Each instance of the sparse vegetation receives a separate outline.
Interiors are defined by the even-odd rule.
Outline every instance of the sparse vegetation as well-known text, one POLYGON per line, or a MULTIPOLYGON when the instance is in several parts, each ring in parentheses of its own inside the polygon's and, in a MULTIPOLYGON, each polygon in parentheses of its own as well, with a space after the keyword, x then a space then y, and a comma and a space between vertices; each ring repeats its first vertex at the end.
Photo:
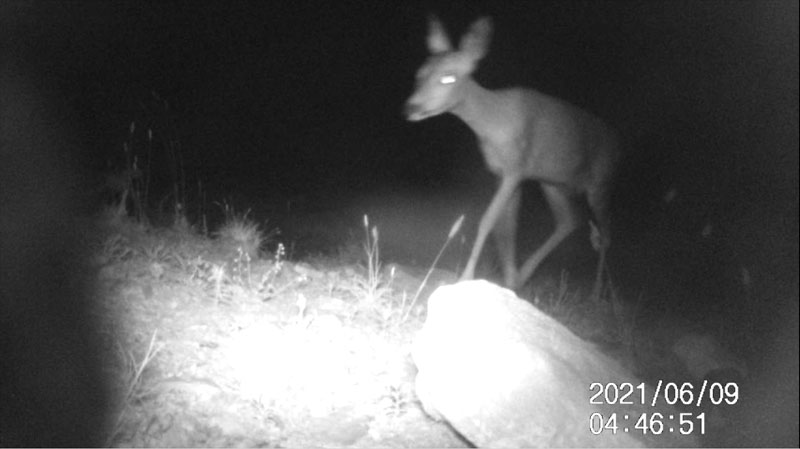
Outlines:
POLYGON ((150 363, 158 354, 163 348, 164 345, 156 342, 157 330, 154 330, 150 339, 147 347, 141 359, 138 362, 131 350, 127 350, 118 346, 118 355, 123 361, 123 374, 120 380, 127 386, 119 404, 117 406, 117 415, 106 443, 106 447, 111 444, 122 430, 123 424, 126 414, 132 406, 134 402, 142 392, 142 385, 143 373, 150 363))
POLYGON ((373 226, 370 230, 368 216, 364 214, 363 221, 366 240, 364 246, 366 269, 366 279, 355 279, 358 286, 364 290, 365 300, 372 302, 380 302, 390 290, 391 276, 388 280, 384 280, 381 270, 382 265, 380 259, 379 238, 379 234, 377 226, 373 226))
MULTIPOLYGON (((121 409, 108 443, 118 445, 163 441, 162 429, 147 423, 149 400, 136 392, 151 391, 167 376, 185 378, 212 377, 207 368, 189 375, 186 368, 196 356, 178 350, 188 342, 209 338, 180 330, 200 326, 221 334, 211 339, 221 346, 228 337, 222 329, 234 325, 222 316, 250 316, 244 310, 262 309, 278 323, 275 335, 248 342, 242 357, 250 362, 235 362, 235 366, 213 365, 214 377, 235 384, 243 382, 248 387, 231 391, 245 400, 257 399, 259 415, 270 417, 270 422, 285 422, 307 413, 321 413, 318 408, 345 406, 331 399, 306 411, 307 405, 270 392, 274 399, 263 402, 269 383, 291 389, 322 388, 322 384, 314 385, 307 375, 288 375, 311 361, 280 358, 269 349, 280 340, 292 345, 314 345, 310 353, 332 353, 367 344, 352 355, 328 363, 354 363, 366 383, 375 386, 372 396, 361 394, 360 407, 370 404, 383 426, 395 426, 413 409, 420 415, 413 390, 413 371, 408 370, 407 347, 425 315, 415 310, 424 306, 423 291, 439 259, 462 226, 463 216, 454 222, 431 266, 412 288, 394 285, 396 264, 386 266, 381 258, 380 232, 364 214, 360 262, 349 264, 356 257, 318 258, 311 264, 287 259, 277 228, 268 232, 252 218, 250 209, 238 214, 228 201, 220 204, 225 219, 217 229, 205 235, 194 231, 195 227, 187 224, 158 229, 118 213, 126 209, 115 207, 114 221, 106 221, 106 233, 97 247, 102 276, 140 286, 141 295, 126 296, 128 320, 139 323, 135 335, 160 329, 161 342, 155 347, 152 339, 146 354, 137 364, 128 355, 120 369, 125 387, 120 389, 121 409), (272 374, 261 379, 261 369, 250 364, 260 360, 281 360, 282 367, 271 364, 272 374), (345 337, 344 329, 351 329, 370 337, 345 337), (281 382, 275 378, 275 371, 288 373, 281 382), (330 343, 331 335, 338 335, 339 343, 330 343), (154 360, 159 350, 164 356, 154 360), (282 337, 282 330, 292 333, 282 337)), ((579 294, 571 289, 565 272, 554 294, 538 301, 539 306, 568 324, 582 308, 579 294)), ((607 306, 613 308, 625 339, 632 338, 628 316, 614 294, 607 306)), ((260 434, 272 444, 285 438, 290 429, 283 428, 260 434)), ((127 355, 137 346, 136 340, 123 342, 127 355)), ((122 296, 110 301, 120 308, 122 296)), ((249 324, 246 329, 256 329, 266 325, 249 324)), ((190 438, 181 441, 188 445, 197 443, 190 438)))
MULTIPOLYGON (((154 400, 167 401, 172 398, 157 387, 167 377, 194 378, 202 373, 187 374, 184 364, 196 357, 179 349, 189 341, 198 341, 189 329, 210 318, 216 331, 228 325, 219 313, 256 308, 267 310, 291 336, 290 340, 260 341, 268 346, 278 341, 297 341, 292 344, 315 345, 312 351, 324 353, 325 332, 333 332, 342 325, 368 333, 375 347, 362 350, 349 362, 357 365, 365 382, 375 385, 373 396, 362 397, 362 406, 370 404, 374 413, 380 414, 384 426, 393 426, 414 403, 412 378, 403 367, 407 363, 400 348, 409 343, 411 329, 422 323, 409 321, 409 292, 397 292, 391 287, 393 269, 384 270, 380 257, 379 232, 364 216, 365 241, 363 265, 358 270, 329 261, 327 266, 309 266, 286 260, 283 242, 277 242, 269 258, 264 248, 278 234, 265 232, 249 217, 250 213, 236 214, 231 206, 225 206, 227 219, 210 238, 194 232, 192 227, 157 229, 123 216, 106 223, 96 259, 102 279, 110 286, 123 281, 130 295, 114 289, 106 291, 108 307, 132 328, 116 337, 120 345, 118 361, 118 415, 108 439, 109 445, 152 444, 166 437, 162 422, 155 426, 147 417, 154 400), (146 355, 136 362, 130 355, 144 331, 153 335, 146 355), (339 305, 339 311, 334 313, 324 311, 328 301, 339 305), (379 372, 391 373, 389 384, 381 384, 379 372), (153 342, 156 328, 160 336, 158 345, 153 342), (400 331, 403 325, 411 325, 407 331, 400 331), (152 395, 141 395, 143 391, 156 392, 152 395), (159 352, 165 356, 154 359, 159 352)), ((259 399, 257 412, 275 422, 280 415, 299 416, 307 403, 264 403, 259 399)), ((247 368, 238 367, 221 375, 230 382, 247 378, 247 368)), ((281 441, 288 429, 273 429, 265 434, 262 428, 261 441, 281 441)), ((255 345, 246 358, 253 360, 274 358, 268 349, 259 350, 255 345)), ((360 337, 343 338, 336 346, 345 347, 364 344, 360 337)), ((284 360, 285 370, 299 369, 309 361, 284 360)), ((286 388, 319 388, 303 377, 305 383, 288 383, 286 388)), ((256 398, 234 389, 245 403, 256 398)), ((187 435, 184 444, 199 444, 187 435)), ((109 329, 109 335, 114 335, 121 329, 109 329)))
MULTIPOLYGON (((154 397, 169 404, 173 396, 156 387, 167 378, 177 377, 192 385, 198 377, 237 386, 226 390, 234 399, 257 405, 252 412, 272 423, 269 429, 259 428, 251 442, 270 445, 285 440, 294 430, 287 425, 303 416, 328 413, 345 406, 368 407, 382 431, 369 430, 377 439, 411 415, 425 420, 414 395, 412 369, 408 369, 408 346, 424 317, 424 288, 446 248, 460 230, 464 216, 457 218, 428 270, 412 286, 395 284, 397 264, 385 264, 381 257, 380 230, 364 215, 360 257, 344 250, 338 257, 309 259, 312 263, 287 259, 277 228, 268 231, 252 217, 250 209, 238 214, 228 201, 220 204, 225 220, 211 233, 197 233, 194 226, 177 219, 169 228, 156 228, 119 207, 113 207, 113 220, 106 220, 104 236, 96 246, 101 278, 130 285, 124 291, 108 290, 110 305, 137 329, 121 339, 120 364, 119 413, 109 438, 109 445, 151 444, 167 441, 163 423, 150 423, 154 397), (361 402, 351 405, 345 397, 333 398, 345 386, 311 374, 339 370, 347 363, 349 372, 370 388, 360 392, 351 391, 361 402), (153 336, 145 356, 136 362, 129 354, 142 343, 133 337, 147 331, 153 336), (235 359, 227 366, 219 360, 202 369, 194 366, 214 353, 235 359), (218 349, 192 354, 180 349, 197 340, 218 349), (318 392, 312 405, 287 393, 294 390, 318 392), (260 323, 253 316, 270 316, 269 324, 260 323), (234 353, 225 348, 230 339, 236 340, 234 353), (256 338, 234 336, 255 331, 256 338), (159 344, 154 346, 156 328, 161 336, 159 344), (296 359, 283 351, 305 355, 296 359), (189 329, 207 329, 198 334, 189 329)), ((580 332, 586 303, 564 272, 556 289, 535 299, 538 306, 580 332)), ((590 301, 595 311, 604 307, 616 321, 618 339, 631 346, 634 319, 607 279, 603 299, 590 301)), ((233 444, 225 435, 199 441, 186 433, 181 441, 185 445, 208 444, 208 440, 233 444)))

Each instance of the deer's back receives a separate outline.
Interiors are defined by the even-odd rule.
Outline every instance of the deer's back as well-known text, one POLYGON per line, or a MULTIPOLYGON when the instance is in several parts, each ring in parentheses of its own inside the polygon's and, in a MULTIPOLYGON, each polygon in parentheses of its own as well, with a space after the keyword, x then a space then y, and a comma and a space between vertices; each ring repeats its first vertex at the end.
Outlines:
POLYGON ((504 115, 503 132, 480 137, 484 155, 491 170, 499 175, 506 174, 515 174, 525 178, 556 184, 562 184, 578 191, 582 191, 601 180, 617 158, 617 138, 615 132, 596 116, 567 102, 534 90, 515 88, 496 92, 507 98, 508 112, 504 115))

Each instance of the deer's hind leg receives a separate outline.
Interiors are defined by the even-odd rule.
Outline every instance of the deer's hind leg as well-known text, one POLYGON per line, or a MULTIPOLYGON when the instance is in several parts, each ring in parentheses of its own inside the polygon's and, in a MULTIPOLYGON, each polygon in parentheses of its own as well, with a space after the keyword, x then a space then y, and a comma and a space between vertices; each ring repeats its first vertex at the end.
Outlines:
POLYGON ((520 269, 516 287, 522 286, 530 278, 541 263, 558 245, 578 227, 579 219, 579 214, 576 210, 571 193, 561 186, 541 184, 542 190, 552 212, 555 226, 552 234, 526 261, 520 269))
POLYGON ((596 221, 596 227, 593 226, 591 234, 591 242, 594 249, 598 252, 599 256, 592 296, 595 299, 599 299, 603 285, 603 275, 605 271, 606 258, 606 254, 611 242, 611 222, 609 210, 610 194, 610 187, 606 184, 602 184, 587 192, 587 201, 596 221))

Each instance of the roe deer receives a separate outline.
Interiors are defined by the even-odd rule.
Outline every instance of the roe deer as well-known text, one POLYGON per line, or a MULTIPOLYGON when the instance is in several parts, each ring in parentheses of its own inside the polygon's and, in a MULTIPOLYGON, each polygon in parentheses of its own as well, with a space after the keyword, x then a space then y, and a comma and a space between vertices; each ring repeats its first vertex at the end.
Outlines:
POLYGON ((481 250, 490 231, 495 233, 506 286, 515 289, 525 284, 545 257, 579 225, 579 215, 575 202, 577 196, 585 194, 598 226, 592 229, 591 242, 599 257, 594 292, 595 297, 600 294, 606 251, 610 244, 609 202, 612 177, 619 155, 617 134, 597 117, 564 101, 531 89, 518 88, 488 90, 480 86, 472 77, 478 62, 486 55, 492 27, 491 20, 486 16, 475 21, 454 49, 441 22, 430 15, 427 44, 430 55, 417 73, 415 90, 404 107, 408 121, 418 121, 448 112, 454 114, 466 123, 478 137, 479 145, 489 170, 500 178, 499 187, 480 222, 475 242, 461 280, 472 279, 481 250), (517 269, 515 244, 520 192, 519 185, 525 179, 539 182, 554 217, 555 229, 551 236, 517 269))

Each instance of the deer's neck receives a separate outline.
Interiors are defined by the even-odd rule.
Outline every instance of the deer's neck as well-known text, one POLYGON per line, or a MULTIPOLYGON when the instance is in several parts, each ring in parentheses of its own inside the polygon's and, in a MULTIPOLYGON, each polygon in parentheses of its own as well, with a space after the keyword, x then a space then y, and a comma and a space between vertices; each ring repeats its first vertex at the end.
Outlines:
POLYGON ((478 136, 490 139, 506 120, 509 112, 509 106, 502 96, 495 92, 482 87, 472 79, 464 79, 462 101, 450 111, 465 122, 478 136))

